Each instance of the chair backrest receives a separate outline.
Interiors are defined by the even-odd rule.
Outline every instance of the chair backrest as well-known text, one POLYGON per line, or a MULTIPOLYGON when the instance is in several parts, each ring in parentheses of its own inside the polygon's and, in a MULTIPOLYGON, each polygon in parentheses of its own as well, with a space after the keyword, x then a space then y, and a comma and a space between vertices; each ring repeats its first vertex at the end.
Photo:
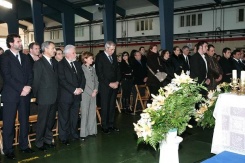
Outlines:
POLYGON ((135 85, 135 86, 137 93, 138 97, 143 100, 148 100, 150 96, 150 92, 148 86, 146 85, 135 85))

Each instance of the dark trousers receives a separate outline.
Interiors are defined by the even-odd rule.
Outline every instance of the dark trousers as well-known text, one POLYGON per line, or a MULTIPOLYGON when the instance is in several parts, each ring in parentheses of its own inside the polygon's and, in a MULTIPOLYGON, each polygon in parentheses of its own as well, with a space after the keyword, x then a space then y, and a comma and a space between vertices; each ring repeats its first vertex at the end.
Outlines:
POLYGON ((70 136, 74 138, 79 138, 78 135, 78 127, 77 129, 79 111, 80 103, 80 101, 75 101, 77 102, 68 103, 60 102, 58 105, 58 118, 59 126, 58 124, 59 130, 58 128, 59 133, 59 137, 61 141, 63 141, 68 140, 70 136))
POLYGON ((18 119, 20 123, 20 127, 19 142, 20 149, 24 149, 28 148, 28 142, 29 122, 29 118, 30 102, 30 98, 24 97, 20 97, 20 98, 19 102, 4 102, 3 105, 3 152, 6 154, 13 152, 13 141, 15 133, 15 125, 16 113, 18 109, 18 115, 19 115, 18 119))
POLYGON ((102 127, 103 129, 107 129, 114 126, 114 118, 115 112, 116 98, 118 90, 119 89, 113 89, 108 86, 101 84, 99 89, 101 96, 101 111, 102 127))
POLYGON ((132 79, 123 79, 121 83, 123 84, 121 84, 122 92, 122 100, 123 108, 129 107, 130 105, 130 96, 132 91, 133 81, 132 79))
POLYGON ((36 137, 36 141, 35 143, 37 147, 42 147, 43 145, 43 143, 52 144, 53 134, 52 130, 55 122, 56 113, 56 109, 55 104, 48 105, 38 104, 38 117, 37 122, 36 137))

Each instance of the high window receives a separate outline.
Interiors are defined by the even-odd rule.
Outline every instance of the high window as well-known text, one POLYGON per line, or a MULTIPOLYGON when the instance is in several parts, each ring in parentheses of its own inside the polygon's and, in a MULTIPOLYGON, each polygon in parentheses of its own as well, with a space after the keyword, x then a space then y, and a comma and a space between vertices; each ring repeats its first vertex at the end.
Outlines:
POLYGON ((238 8, 238 22, 243 22, 244 20, 244 8, 240 8, 239 10, 238 8))
POLYGON ((54 31, 50 31, 50 39, 53 40, 55 39, 59 39, 59 30, 52 30, 54 31))
POLYGON ((76 26, 78 27, 75 27, 75 37, 83 37, 84 35, 84 27, 80 26, 76 26))
POLYGON ((146 19, 136 20, 135 24, 136 26, 136 31, 140 31, 153 30, 153 24, 152 26, 153 22, 153 19, 151 18, 146 19))
POLYGON ((199 14, 193 14, 181 15, 180 18, 180 27, 193 26, 197 26, 202 25, 202 13, 197 13, 199 14))

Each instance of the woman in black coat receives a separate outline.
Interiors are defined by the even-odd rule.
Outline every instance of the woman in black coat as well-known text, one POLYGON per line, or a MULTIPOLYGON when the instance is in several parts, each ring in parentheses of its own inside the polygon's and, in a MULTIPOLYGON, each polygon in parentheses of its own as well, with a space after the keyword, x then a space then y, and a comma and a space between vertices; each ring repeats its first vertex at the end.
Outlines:
POLYGON ((170 83, 171 83, 171 81, 174 77, 174 69, 173 64, 169 58, 170 58, 170 54, 168 50, 163 50, 161 53, 161 63, 164 69, 164 72, 167 73, 167 77, 166 78, 163 82, 163 87, 170 83))
POLYGON ((183 69, 182 64, 183 64, 181 59, 179 58, 180 52, 180 48, 177 46, 176 45, 173 49, 173 53, 170 58, 174 68, 174 72, 179 75, 180 75, 183 69))
POLYGON ((123 52, 122 55, 122 59, 120 67, 121 69, 122 78, 121 82, 122 94, 122 106, 124 110, 123 111, 127 112, 131 112, 130 109, 130 97, 132 89, 133 83, 133 72, 132 65, 129 61, 129 53, 127 52, 123 52))
POLYGON ((160 62, 159 54, 156 45, 151 45, 149 48, 147 58, 148 73, 147 74, 148 78, 147 83, 148 88, 149 86, 150 93, 155 95, 158 94, 158 91, 162 85, 162 84, 157 78, 154 74, 158 72, 158 71, 163 72, 164 72, 163 68, 160 62), (153 73, 148 69, 150 68, 153 72, 153 73))

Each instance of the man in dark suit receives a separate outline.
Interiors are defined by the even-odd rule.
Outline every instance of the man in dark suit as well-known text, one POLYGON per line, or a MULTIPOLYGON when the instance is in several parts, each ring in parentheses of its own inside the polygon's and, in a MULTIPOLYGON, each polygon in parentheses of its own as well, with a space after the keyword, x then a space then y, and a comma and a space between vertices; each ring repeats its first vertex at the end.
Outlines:
POLYGON ((21 151, 27 153, 33 153, 34 151, 29 148, 28 145, 29 114, 30 106, 30 95, 31 87, 33 80, 33 76, 31 68, 30 62, 27 56, 21 52, 22 48, 22 42, 20 36, 16 34, 8 34, 6 42, 9 49, 5 51, 5 52, 1 58, 1 71, 4 83, 2 94, 3 108, 3 150, 8 159, 15 159, 15 156, 13 150, 14 128, 16 113, 18 109, 18 115, 19 115, 18 119, 20 123, 20 128, 19 143, 21 151))
POLYGON ((32 67, 33 67, 34 62, 38 60, 39 60, 40 50, 40 45, 36 42, 32 42, 29 46, 29 54, 27 56, 29 57, 32 67))
POLYGON ((81 94, 83 91, 85 87, 86 80, 81 65, 77 60, 76 62, 76 53, 75 46, 71 45, 67 45, 64 50, 65 57, 58 63, 59 90, 58 105, 58 109, 59 115, 58 113, 59 127, 59 137, 63 144, 68 145, 69 145, 69 141, 68 140, 70 136, 74 139, 78 139, 79 138, 77 125, 81 98, 81 94))
POLYGON ((205 85, 209 85, 210 81, 207 77, 208 69, 207 62, 205 58, 205 54, 207 51, 208 47, 208 43, 205 41, 199 41, 197 45, 197 53, 196 53, 191 57, 190 62, 190 77, 194 79, 197 78, 197 82, 200 84, 203 83, 205 85))
MULTIPOLYGON (((132 105, 133 107, 136 101, 137 92, 135 87, 134 85, 144 85, 147 81, 148 77, 147 76, 147 68, 146 63, 143 59, 142 61, 142 54, 138 51, 137 50, 134 54, 134 56, 135 60, 134 60, 132 65, 133 71, 133 80, 134 78, 133 86, 132 90, 133 96, 133 105, 132 105)), ((143 95, 144 95, 145 91, 145 89, 140 89, 139 87, 140 94, 143 95)), ((137 105, 137 108, 141 107, 139 102, 137 105)))
POLYGON ((223 55, 219 61, 219 63, 223 71, 223 75, 222 82, 226 82, 229 83, 231 82, 232 72, 232 65, 230 55, 231 57, 231 49, 227 47, 225 47, 222 51, 223 55))
POLYGON ((98 77, 99 83, 99 91, 101 94, 101 99, 102 127, 102 131, 107 134, 111 132, 112 131, 119 131, 119 129, 114 126, 114 118, 116 101, 116 97, 117 95, 119 82, 121 77, 120 70, 118 66, 117 59, 116 55, 114 54, 115 48, 115 43, 111 41, 107 41, 105 45, 105 50, 104 52, 97 55, 95 63, 96 72, 98 77))
POLYGON ((234 50, 232 53, 233 59, 231 60, 232 64, 232 70, 237 70, 237 78, 240 78, 241 72, 243 69, 243 64, 240 60, 241 56, 240 50, 234 50))
POLYGON ((190 74, 190 57, 189 52, 190 54, 189 47, 187 46, 183 46, 182 50, 183 52, 184 53, 179 56, 182 61, 182 66, 184 73, 188 74, 189 76, 190 74))
POLYGON ((36 134, 36 141, 35 143, 38 149, 42 151, 46 151, 48 149, 45 147, 56 147, 52 142, 53 136, 52 129, 55 123, 56 109, 55 105, 57 97, 58 89, 57 61, 52 58, 55 54, 55 47, 54 43, 50 41, 47 41, 43 43, 41 47, 44 54, 42 58, 35 62, 33 68, 34 75, 33 88, 33 95, 37 98, 38 108, 38 116, 36 134))
POLYGON ((222 79, 222 75, 223 73, 221 68, 217 60, 213 57, 215 53, 215 47, 211 44, 209 44, 208 47, 207 53, 205 55, 206 60, 207 60, 208 70, 208 74, 207 75, 209 80, 210 78, 210 84, 207 86, 208 90, 215 90, 217 86, 220 82, 222 79))

